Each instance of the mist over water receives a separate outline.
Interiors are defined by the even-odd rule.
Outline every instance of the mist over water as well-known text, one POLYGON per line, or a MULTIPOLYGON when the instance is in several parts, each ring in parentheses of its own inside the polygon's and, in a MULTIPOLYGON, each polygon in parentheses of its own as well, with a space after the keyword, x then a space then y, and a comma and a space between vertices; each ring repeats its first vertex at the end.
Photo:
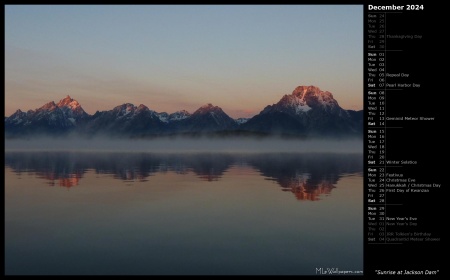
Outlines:
POLYGON ((328 153, 362 153, 363 149, 363 143, 361 139, 341 139, 337 140, 325 139, 304 140, 302 139, 286 139, 273 137, 269 138, 218 138, 196 137, 168 137, 149 139, 113 139, 105 137, 98 137, 89 139, 76 137, 60 138, 41 137, 30 139, 5 139, 5 151, 97 151, 112 152, 116 151, 125 152, 180 153, 190 152, 251 153, 289 152, 328 153))

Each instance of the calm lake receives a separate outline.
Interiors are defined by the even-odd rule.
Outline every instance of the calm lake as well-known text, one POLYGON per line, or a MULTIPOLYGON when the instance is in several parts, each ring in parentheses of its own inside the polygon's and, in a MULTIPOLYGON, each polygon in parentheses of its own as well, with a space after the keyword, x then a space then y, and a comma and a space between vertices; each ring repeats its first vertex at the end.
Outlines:
POLYGON ((159 275, 163 274, 220 275, 315 275, 318 268, 336 268, 340 270, 363 271, 363 153, 250 153, 163 153, 56 152, 5 152, 5 274, 88 275, 159 275))

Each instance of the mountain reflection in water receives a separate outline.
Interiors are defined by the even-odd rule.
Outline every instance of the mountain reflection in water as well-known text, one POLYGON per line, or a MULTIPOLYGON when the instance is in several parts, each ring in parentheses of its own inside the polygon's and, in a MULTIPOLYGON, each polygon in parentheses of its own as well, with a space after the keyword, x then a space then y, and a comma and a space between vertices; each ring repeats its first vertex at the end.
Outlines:
POLYGON ((87 172, 94 172, 98 174, 105 174, 126 182, 132 182, 141 183, 146 182, 148 177, 160 173, 173 172, 180 175, 192 173, 202 180, 209 181, 217 181, 222 179, 230 168, 251 167, 267 180, 275 182, 280 186, 282 191, 292 192, 298 200, 307 200, 314 201, 319 200, 321 195, 329 195, 341 176, 348 174, 362 173, 362 159, 361 154, 310 154, 304 153, 294 154, 220 154, 214 153, 180 154, 132 153, 106 153, 44 152, 6 152, 5 157, 5 166, 10 167, 19 178, 22 173, 32 173, 38 178, 47 180, 48 185, 53 186, 72 187, 77 186, 87 172))

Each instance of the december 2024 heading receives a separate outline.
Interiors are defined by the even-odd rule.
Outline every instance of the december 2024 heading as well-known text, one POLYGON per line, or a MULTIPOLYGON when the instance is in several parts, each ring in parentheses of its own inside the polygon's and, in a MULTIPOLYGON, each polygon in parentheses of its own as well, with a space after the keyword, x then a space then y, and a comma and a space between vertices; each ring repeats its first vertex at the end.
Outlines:
POLYGON ((424 10, 424 5, 368 5, 368 10, 381 11, 390 11, 409 10, 424 10), (406 10, 405 8, 406 6, 406 10))

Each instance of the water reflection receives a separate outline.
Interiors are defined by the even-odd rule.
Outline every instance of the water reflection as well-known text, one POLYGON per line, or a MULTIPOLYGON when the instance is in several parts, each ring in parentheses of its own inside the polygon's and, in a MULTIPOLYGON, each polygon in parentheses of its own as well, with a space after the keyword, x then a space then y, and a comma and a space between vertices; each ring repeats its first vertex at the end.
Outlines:
POLYGON ((251 166, 266 179, 275 182, 280 186, 282 191, 292 192, 298 200, 307 200, 314 201, 319 200, 321 196, 330 194, 341 176, 345 174, 362 172, 362 161, 361 154, 220 154, 160 154, 138 153, 111 153, 37 152, 6 152, 5 157, 5 165, 13 170, 19 177, 23 172, 33 173, 38 178, 45 179, 50 186, 72 187, 78 185, 86 172, 93 171, 97 174, 104 174, 126 182, 134 181, 138 183, 147 181, 149 177, 158 173, 173 172, 182 175, 192 173, 202 180, 209 181, 219 181, 232 166, 238 168, 244 166, 251 166))
POLYGON ((46 179, 49 186, 60 186, 69 188, 78 185, 81 178, 82 178, 82 174, 80 173, 66 174, 61 174, 53 173, 45 172, 47 173, 41 172, 43 173, 36 173, 38 179, 39 178, 46 179))
POLYGON ((362 161, 360 155, 324 154, 286 154, 281 156, 272 154, 268 155, 257 155, 250 158, 249 163, 257 169, 269 180, 274 180, 279 184, 283 191, 290 191, 300 200, 309 200, 313 201, 318 200, 321 195, 329 195, 337 182, 342 175, 348 173, 355 173, 362 172, 362 161))

